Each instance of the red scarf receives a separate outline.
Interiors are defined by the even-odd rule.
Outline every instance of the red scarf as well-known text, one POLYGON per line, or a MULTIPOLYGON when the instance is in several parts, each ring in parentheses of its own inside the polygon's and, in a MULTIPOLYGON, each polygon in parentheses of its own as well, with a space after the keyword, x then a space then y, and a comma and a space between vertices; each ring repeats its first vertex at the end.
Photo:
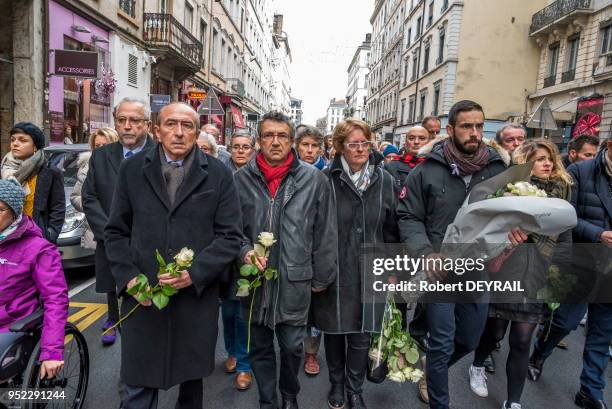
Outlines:
POLYGON ((256 162, 265 179, 268 188, 270 192, 271 197, 274 198, 281 183, 284 177, 287 175, 294 160, 294 156, 292 152, 290 152, 285 162, 273 168, 265 159, 261 152, 256 155, 256 162))
POLYGON ((409 153, 406 153, 400 160, 404 163, 408 164, 410 168, 413 168, 424 161, 426 157, 422 156, 419 156, 413 155, 409 153))

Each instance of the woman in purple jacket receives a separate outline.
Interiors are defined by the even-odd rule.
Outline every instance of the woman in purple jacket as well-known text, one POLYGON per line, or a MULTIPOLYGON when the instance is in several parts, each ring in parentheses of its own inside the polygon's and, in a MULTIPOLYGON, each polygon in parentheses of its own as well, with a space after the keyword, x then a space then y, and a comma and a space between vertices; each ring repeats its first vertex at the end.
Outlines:
POLYGON ((0 356, 19 335, 9 332, 10 326, 15 322, 31 314, 42 306, 44 310, 40 358, 41 363, 40 374, 41 378, 53 378, 63 367, 64 328, 67 320, 68 310, 68 290, 59 253, 55 246, 44 238, 40 229, 31 218, 23 214, 24 192, 19 184, 12 180, 0 180, 0 356))

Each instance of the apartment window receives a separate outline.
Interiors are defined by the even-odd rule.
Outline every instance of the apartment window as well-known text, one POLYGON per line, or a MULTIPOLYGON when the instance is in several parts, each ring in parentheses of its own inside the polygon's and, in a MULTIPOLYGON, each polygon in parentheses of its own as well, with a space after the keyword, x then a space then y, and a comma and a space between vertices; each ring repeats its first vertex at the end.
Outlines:
POLYGON ((426 93, 427 92, 421 92, 420 96, 420 100, 419 113, 418 121, 420 121, 424 118, 425 114, 426 93))
POLYGON ((410 27, 407 32, 406 41, 407 41, 406 46, 409 47, 411 43, 412 30, 410 27))
POLYGON ((600 51, 602 56, 606 56, 606 65, 612 65, 612 24, 608 24, 608 25, 602 28, 600 33, 601 39, 601 47, 600 51))
POLYGON ((220 62, 219 69, 221 74, 224 75, 225 73, 225 40, 222 39, 221 41, 220 56, 220 62))
POLYGON ((405 109, 406 101, 407 100, 403 99, 401 101, 401 107, 400 120, 400 124, 402 124, 404 123, 404 119, 405 109))
POLYGON ((135 55, 129 54, 128 57, 128 85, 134 86, 138 86, 138 59, 135 55))
POLYGON ((436 62, 437 64, 441 64, 444 58, 445 37, 445 30, 441 30, 439 33, 439 42, 438 57, 436 62))
POLYGON ((430 5, 429 3, 428 19, 426 27, 430 27, 431 26, 433 22, 434 6, 434 1, 431 1, 430 5))
POLYGON ((566 70, 562 74, 562 82, 566 82, 574 80, 575 76, 575 72, 580 38, 579 39, 579 35, 568 38, 566 48, 566 70))
POLYGON ((186 0, 185 5, 184 24, 185 26, 190 32, 193 31, 193 8, 186 0))
MULTIPOLYGON (((207 25, 204 21, 200 21, 200 40, 202 44, 203 48, 203 51, 207 49, 206 45, 207 35, 207 25)), ((202 67, 204 67, 206 58, 202 58, 202 67)))
POLYGON ((407 58, 404 62, 404 71, 403 84, 406 85, 408 80, 408 72, 409 66, 408 68, 409 62, 409 61, 407 58))
POLYGON ((409 98, 409 102, 408 117, 409 115, 408 122, 412 124, 415 120, 414 115, 415 117, 415 109, 416 95, 412 94, 409 98))
POLYGON ((430 44, 427 44, 425 47, 424 57, 423 64, 423 74, 426 74, 428 71, 428 67, 430 55, 430 44))
POLYGON ((434 90, 432 111, 432 115, 438 116, 439 112, 439 106, 441 87, 441 82, 439 81, 435 83, 434 84, 434 90))
POLYGON ((136 0, 119 0, 119 8, 128 15, 133 18, 135 18, 136 6, 136 0))
POLYGON ((448 0, 443 0, 442 8, 441 11, 444 12, 448 7, 448 0))
POLYGON ((416 25, 416 30, 415 28, 416 33, 416 37, 414 38, 418 38, 421 35, 422 21, 421 17, 418 17, 416 25))
POLYGON ((168 12, 168 1, 166 0, 160 0, 160 13, 165 14, 169 13, 168 12))
POLYGON ((418 71, 418 55, 416 54, 414 54, 413 59, 413 65, 411 81, 415 81, 417 79, 418 71))
POLYGON ((559 42, 549 45, 548 56, 548 66, 547 75, 544 81, 544 87, 548 87, 554 85, 556 81, 556 77, 558 65, 559 49, 560 49, 559 42))
POLYGON ((212 68, 218 71, 219 67, 218 62, 218 57, 217 53, 218 45, 217 47, 218 39, 218 34, 217 30, 213 28, 213 33, 211 46, 212 48, 211 52, 212 52, 212 68))

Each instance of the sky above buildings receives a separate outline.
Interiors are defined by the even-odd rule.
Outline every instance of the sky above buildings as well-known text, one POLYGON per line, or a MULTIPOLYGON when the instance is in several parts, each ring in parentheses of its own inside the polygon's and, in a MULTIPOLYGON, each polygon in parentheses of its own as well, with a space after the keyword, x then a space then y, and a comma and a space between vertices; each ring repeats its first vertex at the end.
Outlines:
POLYGON ((326 110, 331 98, 342 99, 346 97, 348 78, 347 69, 357 48, 364 40, 367 33, 371 32, 369 19, 373 9, 374 0, 310 0, 306 1, 288 0, 276 0, 276 8, 284 17, 283 30, 287 33, 292 54, 292 63, 290 68, 291 78, 292 96, 303 100, 303 123, 314 125, 316 120, 326 115, 326 110))

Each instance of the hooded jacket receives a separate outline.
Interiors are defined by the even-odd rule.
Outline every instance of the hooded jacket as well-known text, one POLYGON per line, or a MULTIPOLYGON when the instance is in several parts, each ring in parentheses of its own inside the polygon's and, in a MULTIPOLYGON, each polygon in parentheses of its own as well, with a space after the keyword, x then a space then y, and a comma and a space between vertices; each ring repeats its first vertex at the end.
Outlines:
POLYGON ((0 332, 7 332, 13 323, 24 318, 43 306, 44 316, 41 344, 40 360, 63 360, 64 330, 68 314, 68 289, 61 263, 61 257, 56 247, 44 238, 40 228, 25 214, 17 229, 0 243, 0 332))
POLYGON ((489 152, 488 164, 473 175, 468 186, 461 177, 452 174, 450 165, 446 160, 443 154, 443 143, 448 139, 448 135, 441 135, 422 148, 418 154, 427 156, 425 161, 413 169, 409 175, 401 192, 398 207, 398 219, 401 241, 407 245, 411 252, 412 258, 439 252, 448 225, 452 223, 458 211, 471 189, 477 184, 504 171, 510 163, 510 158, 507 152, 492 140, 483 139, 489 152))
MULTIPOLYGON (((274 199, 271 196, 263 176, 256 162, 256 155, 234 175, 242 209, 244 237, 240 254, 240 261, 251 250, 261 232, 272 232, 277 242, 271 247, 268 266, 278 269, 278 279, 266 281, 256 290, 252 313, 252 322, 274 328, 276 324, 302 326, 307 324, 312 288, 325 289, 335 280, 337 269, 337 228, 335 208, 332 200, 329 180, 316 168, 299 160, 294 149, 294 160, 288 173, 283 179, 274 199)), ((248 309, 252 294, 243 300, 248 309)))

